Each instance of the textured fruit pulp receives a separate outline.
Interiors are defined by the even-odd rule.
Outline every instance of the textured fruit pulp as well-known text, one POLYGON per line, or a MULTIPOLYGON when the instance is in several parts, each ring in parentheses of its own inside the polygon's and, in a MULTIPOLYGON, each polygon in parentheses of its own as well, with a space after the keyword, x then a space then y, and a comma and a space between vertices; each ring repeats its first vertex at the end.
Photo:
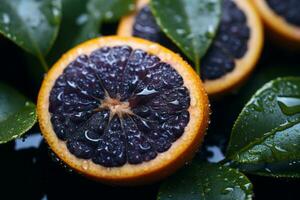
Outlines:
MULTIPOLYGON (((250 30, 247 24, 247 17, 237 6, 232 0, 224 0, 222 7, 222 16, 220 26, 216 36, 212 45, 207 53, 204 57, 201 64, 201 78, 204 80, 210 80, 217 79, 234 70, 235 66, 235 60, 242 58, 246 54, 248 47, 248 43, 250 36, 250 30)), ((159 26, 157 25, 149 7, 146 6, 140 10, 135 19, 132 32, 134 36, 150 40, 161 44, 168 47, 176 52, 180 52, 161 30, 159 26)))
POLYGON ((300 1, 298 0, 266 0, 266 1, 270 8, 283 18, 288 22, 294 25, 299 26, 300 26, 300 1))
POLYGON ((49 98, 49 110, 54 131, 59 139, 65 141, 70 152, 78 158, 90 159, 97 164, 108 167, 118 167, 127 163, 136 164, 152 160, 160 153, 167 151, 171 146, 183 133, 189 121, 189 113, 190 97, 189 92, 183 83, 182 77, 168 64, 160 61, 157 56, 151 55, 142 50, 132 48, 128 46, 117 46, 113 47, 104 47, 94 51, 89 55, 82 55, 68 65, 56 81, 49 98))

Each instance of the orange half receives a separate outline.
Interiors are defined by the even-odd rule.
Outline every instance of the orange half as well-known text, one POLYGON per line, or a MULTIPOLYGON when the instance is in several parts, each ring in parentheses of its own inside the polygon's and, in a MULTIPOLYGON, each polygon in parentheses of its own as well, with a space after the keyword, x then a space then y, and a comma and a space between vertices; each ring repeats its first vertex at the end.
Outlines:
POLYGON ((40 127, 43 135, 50 147, 58 157, 73 169, 87 177, 109 184, 128 185, 144 184, 159 180, 171 174, 191 159, 201 143, 208 125, 209 111, 209 102, 204 88, 198 76, 194 71, 181 57, 169 50, 157 44, 141 39, 130 37, 109 36, 95 39, 85 42, 72 49, 66 53, 58 60, 47 74, 42 84, 38 97, 37 110, 40 127), (140 49, 150 54, 157 56, 164 62, 171 65, 183 79, 184 85, 188 90, 190 95, 190 105, 188 109, 190 116, 190 120, 185 128, 182 136, 172 144, 171 148, 165 152, 159 154, 155 159, 139 164, 131 164, 127 163, 119 167, 105 167, 95 163, 90 160, 80 159, 69 152, 65 142, 59 139, 54 131, 51 121, 51 114, 49 111, 49 99, 50 93, 56 81, 66 67, 79 56, 83 54, 89 55, 94 51, 103 47, 111 47, 127 45, 134 49, 140 49))
POLYGON ((253 2, 252 3, 261 17, 267 30, 266 32, 274 42, 278 43, 280 45, 291 48, 291 49, 298 48, 300 47, 300 27, 299 27, 287 22, 284 18, 275 13, 269 6, 265 0, 253 0, 253 2))
MULTIPOLYGON (((228 73, 217 79, 211 80, 203 80, 205 88, 209 96, 213 97, 223 95, 232 91, 242 85, 247 79, 254 69, 260 57, 262 51, 263 45, 263 27, 260 19, 255 9, 251 3, 247 0, 233 0, 238 7, 243 11, 247 18, 247 24, 251 30, 251 34, 250 38, 248 42, 248 49, 244 56, 240 59, 235 59, 235 67, 233 71, 228 73)), ((138 0, 136 4, 136 11, 129 15, 122 18, 119 25, 117 33, 121 36, 132 36, 132 28, 135 22, 135 18, 140 10, 150 2, 149 0, 138 0)))

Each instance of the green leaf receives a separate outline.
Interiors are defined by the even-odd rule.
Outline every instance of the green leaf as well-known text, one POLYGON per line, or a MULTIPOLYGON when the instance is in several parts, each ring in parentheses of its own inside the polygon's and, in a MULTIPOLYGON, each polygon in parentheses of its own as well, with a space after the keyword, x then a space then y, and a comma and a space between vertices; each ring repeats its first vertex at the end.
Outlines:
POLYGON ((221 0, 188 0, 190 1, 182 0, 152 0, 151 5, 152 11, 158 24, 166 35, 183 51, 185 55, 195 63, 197 71, 199 72, 200 58, 203 57, 211 44, 220 22, 221 10, 221 0))
POLYGON ((45 62, 44 57, 48 52, 53 44, 56 38, 58 31, 61 19, 61 0, 44 0, 40 1, 36 0, 1 0, 0 13, 0 32, 9 39, 11 40, 26 51, 38 57, 40 61, 41 61, 46 71, 47 65, 45 62))
POLYGON ((88 6, 89 11, 95 16, 99 16, 101 15, 104 22, 115 22, 119 20, 123 15, 128 13, 129 11, 133 11, 135 8, 135 1, 133 0, 110 0, 109 2, 105 0, 90 0, 90 2, 88 6))
POLYGON ((252 174, 256 174, 256 175, 272 177, 279 178, 300 178, 300 172, 299 174, 300 168, 300 161, 298 160, 293 160, 288 161, 284 161, 273 163, 258 163, 252 164, 254 163, 248 163, 250 164, 244 163, 234 162, 230 163, 230 166, 234 168, 238 168, 242 171, 252 174))
POLYGON ((233 200, 231 199, 240 200, 246 200, 252 199, 253 194, 252 191, 252 185, 250 181, 241 173, 238 170, 215 164, 196 163, 196 162, 181 170, 173 176, 166 180, 161 186, 158 195, 158 200, 181 200, 185 199, 192 200, 233 200))
POLYGON ((80 16, 86 19, 80 22, 80 20, 78 21, 81 27, 80 31, 79 32, 75 41, 75 43, 79 43, 88 39, 93 38, 98 36, 102 21, 103 22, 109 22, 116 21, 122 16, 128 12, 133 10, 134 8, 134 1, 132 0, 109 0, 111 1, 103 0, 90 0, 87 4, 87 11, 86 15, 80 16))
POLYGON ((260 88, 246 105, 240 114, 232 130, 232 133, 227 152, 227 157, 237 163, 246 165, 248 169, 251 163, 257 170, 248 170, 253 173, 261 171, 262 169, 270 175, 277 176, 283 176, 287 174, 297 175, 288 171, 293 169, 293 163, 300 161, 300 78, 291 77, 276 79, 266 84, 261 89, 260 88), (288 163, 287 167, 279 170, 269 170, 281 163, 288 163), (262 167, 257 168, 258 165, 262 167))
POLYGON ((19 137, 29 130, 36 122, 37 118, 36 116, 35 105, 29 101, 24 97, 16 91, 10 87, 4 84, 0 83, 0 144, 8 142, 13 139, 19 137))
POLYGON ((49 58, 54 57, 55 60, 60 56, 66 51, 75 45, 86 40, 99 36, 102 23, 116 21, 122 16, 128 12, 134 10, 134 0, 69 0, 63 0, 63 16, 61 28, 57 41, 53 49, 50 54, 49 58))

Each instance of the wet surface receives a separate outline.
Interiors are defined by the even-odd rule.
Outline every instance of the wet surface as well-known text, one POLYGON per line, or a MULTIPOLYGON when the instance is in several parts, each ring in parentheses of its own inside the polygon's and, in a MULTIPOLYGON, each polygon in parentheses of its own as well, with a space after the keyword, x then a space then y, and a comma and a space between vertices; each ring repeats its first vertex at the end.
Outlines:
POLYGON ((266 1, 270 8, 274 11, 279 15, 283 17, 286 21, 294 25, 299 26, 300 26, 300 1, 298 0, 283 0, 285 1, 279 0, 266 0, 266 1))
MULTIPOLYGON (((205 80, 210 80, 217 79, 234 70, 235 64, 235 60, 243 57, 247 51, 248 47, 248 43, 251 33, 250 29, 247 25, 247 19, 245 14, 237 7, 235 3, 230 0, 223 0, 223 12, 219 29, 212 45, 202 60, 201 71, 201 77, 205 80)), ((133 26, 133 35, 139 37, 160 43, 176 52, 181 52, 167 37, 160 29, 158 25, 157 25, 149 7, 147 5, 138 13, 133 26)))
POLYGON ((60 139, 66 141, 68 150, 78 158, 90 159, 97 164, 108 167, 114 167, 121 166, 127 163, 136 164, 152 160, 160 153, 167 151, 171 146, 183 133, 185 128, 189 121, 189 114, 187 110, 190 104, 189 92, 183 84, 183 79, 169 64, 161 62, 159 58, 138 49, 133 49, 128 46, 118 46, 114 47, 104 47, 93 52, 90 56, 82 55, 68 65, 61 76, 57 80, 50 94, 50 101, 49 110, 51 114, 51 121, 55 132, 60 139))
MULTIPOLYGON (((0 145, 1 196, 0 200, 54 200, 67 199, 80 200, 84 199, 89 200, 99 199, 108 200, 118 200, 122 199, 139 200, 156 200, 157 193, 160 183, 152 184, 147 186, 127 188, 105 186, 105 185, 87 179, 73 172, 71 172, 55 159, 40 135, 37 125, 27 135, 25 140, 20 139, 15 142, 0 145)), ((228 139, 234 121, 244 105, 254 92, 266 82, 278 76, 300 76, 299 65, 299 55, 281 50, 274 46, 267 44, 259 64, 254 73, 244 87, 234 94, 224 98, 220 101, 212 103, 212 112, 210 128, 200 152, 197 155, 195 159, 208 160, 213 162, 222 159, 225 153, 228 139)), ((19 48, 8 42, 4 41, 0 47, 1 56, 3 64, 1 69, 3 73, 0 73, 0 79, 19 89, 24 94, 29 97, 34 101, 37 91, 32 90, 32 77, 26 74, 26 69, 21 66, 26 66, 25 59, 19 48)), ((279 179, 255 176, 247 174, 254 186, 255 200, 263 200, 267 199, 278 200, 295 200, 299 199, 300 193, 299 189, 300 179, 279 179)))

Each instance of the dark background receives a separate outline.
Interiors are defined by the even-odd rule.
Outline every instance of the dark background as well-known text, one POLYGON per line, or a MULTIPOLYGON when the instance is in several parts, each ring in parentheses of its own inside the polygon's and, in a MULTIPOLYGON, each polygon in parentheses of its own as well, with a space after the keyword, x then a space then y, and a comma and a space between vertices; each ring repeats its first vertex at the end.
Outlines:
MULTIPOLYGON (((40 135, 37 124, 29 133, 26 137, 0 146, 0 182, 0 199, 3 200, 36 200, 83 199, 89 200, 94 199, 109 199, 152 200, 156 199, 159 183, 147 186, 127 188, 111 187, 103 185, 99 183, 88 180, 72 172, 55 158, 45 143, 40 135)), ((299 53, 289 52, 275 46, 268 42, 266 42, 263 54, 255 71, 248 82, 241 88, 232 94, 212 103, 212 109, 213 113, 211 117, 212 122, 200 153, 197 154, 196 159, 201 159, 213 162, 222 159, 233 123, 244 105, 254 92, 265 83, 274 78, 281 76, 300 76, 300 64, 299 53)), ((10 84, 36 103, 36 97, 40 84, 38 80, 43 76, 34 76, 29 71, 38 71, 36 67, 28 64, 28 55, 10 42, 0 37, 0 58, 1 62, 0 81, 10 84)), ((274 199, 295 200, 300 198, 300 179, 278 179, 248 175, 254 186, 255 200, 274 199)), ((102 30, 108 30, 106 34, 112 34, 115 30, 115 25, 111 26, 107 26, 102 30)))

